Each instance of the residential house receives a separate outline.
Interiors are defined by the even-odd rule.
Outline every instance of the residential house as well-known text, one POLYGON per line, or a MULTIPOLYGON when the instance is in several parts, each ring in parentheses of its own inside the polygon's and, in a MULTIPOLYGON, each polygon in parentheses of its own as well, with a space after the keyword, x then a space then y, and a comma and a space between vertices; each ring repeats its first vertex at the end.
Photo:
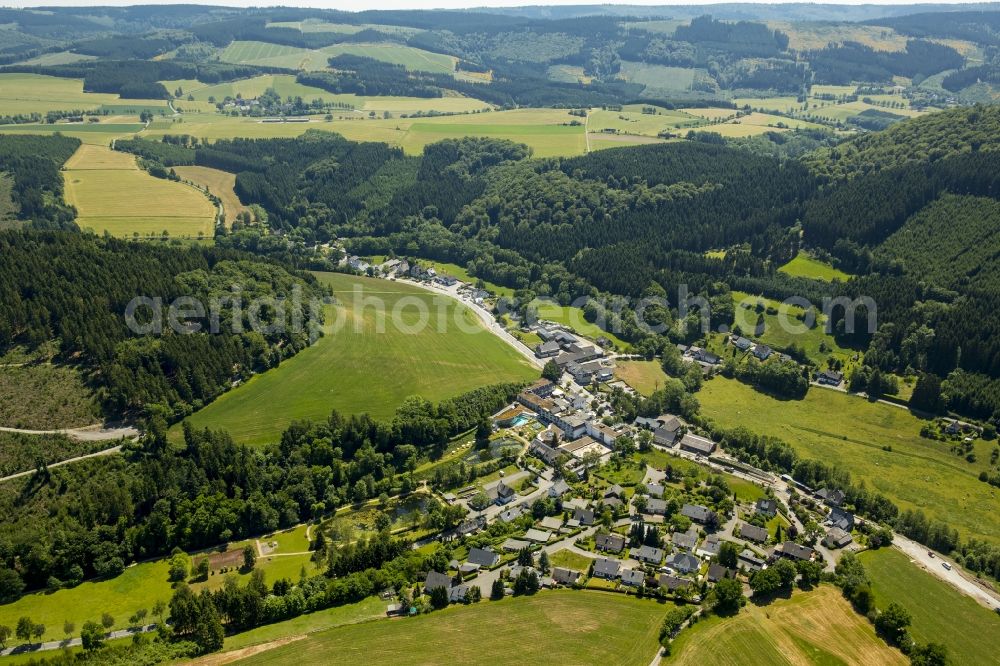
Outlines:
POLYGON ((645 583, 645 575, 643 571, 636 569, 625 569, 621 571, 621 581, 623 585, 634 587, 642 587, 645 583))
POLYGON ((621 500, 615 497, 610 497, 602 499, 602 504, 607 507, 611 508, 613 512, 617 513, 625 507, 625 503, 621 500))
POLYGON ((763 361, 770 357, 773 352, 769 346, 762 344, 757 344, 754 349, 753 354, 758 360, 763 361))
POLYGON ((574 510, 573 519, 579 521, 579 524, 585 526, 590 526, 594 524, 595 520, 594 510, 578 508, 574 510))
POLYGON ((744 549, 738 556, 738 562, 739 566, 751 572, 755 572, 763 569, 766 563, 765 560, 759 557, 752 551, 748 549, 744 549))
POLYGON ((815 378, 817 383, 830 386, 839 387, 843 381, 843 374, 839 372, 831 370, 827 370, 816 374, 815 378))
POLYGON ((692 358, 701 363, 709 365, 718 365, 721 361, 720 356, 703 349, 698 349, 692 353, 692 358))
POLYGON ((666 501, 658 498, 650 498, 646 500, 646 507, 644 513, 652 515, 660 515, 665 516, 668 505, 666 501))
POLYGON ((552 577, 556 583, 563 585, 575 585, 582 575, 581 572, 559 567, 554 567, 552 571, 552 577))
POLYGON ((520 539, 508 538, 501 546, 505 552, 518 552, 532 545, 528 542, 520 539))
POLYGON ((658 484, 650 483, 644 485, 644 489, 647 495, 656 498, 662 498, 664 494, 665 490, 665 486, 658 484))
POLYGON ((676 548, 681 550, 692 551, 695 549, 698 539, 697 534, 689 532, 674 532, 671 537, 671 541, 676 548))
POLYGON ((631 549, 630 553, 632 558, 649 564, 658 565, 663 559, 665 552, 663 549, 646 545, 640 547, 631 549))
POLYGON ((625 495, 624 489, 618 484, 614 484, 606 489, 603 495, 605 498, 610 497, 615 497, 621 500, 625 495))
POLYGON ((694 553, 700 557, 708 559, 717 556, 721 547, 721 541, 718 535, 709 535, 702 544, 697 547, 694 553))
POLYGON ((554 498, 560 497, 570 491, 570 487, 564 479, 557 479, 549 489, 548 492, 549 497, 554 498))
POLYGON ((757 543, 767 543, 769 536, 768 531, 764 528, 745 523, 740 526, 739 533, 740 538, 757 543))
POLYGON ((458 526, 455 530, 455 535, 459 537, 468 536, 478 532, 486 527, 486 520, 485 516, 479 516, 477 518, 465 521, 458 526))
POLYGON ((736 572, 716 562, 710 564, 707 574, 707 580, 712 583, 714 583, 726 578, 735 578, 736 572))
POLYGON ((535 328, 535 332, 541 340, 546 341, 553 339, 554 334, 553 330, 545 326, 538 326, 535 328))
POLYGON ((516 491, 501 480, 497 484, 486 490, 486 494, 498 505, 504 505, 510 503, 517 495, 516 491))
POLYGON ((661 574, 658 579, 659 587, 669 592, 674 592, 688 588, 693 582, 689 579, 676 576, 669 574, 661 574))
POLYGON ((829 548, 835 549, 842 548, 852 543, 853 539, 851 533, 838 527, 834 527, 829 530, 824 538, 823 543, 829 548))
POLYGON ((500 558, 498 554, 487 548, 472 547, 469 551, 467 558, 467 562, 476 564, 483 567, 493 567, 499 562, 500 558))
POLYGON ((595 536, 595 547, 598 551, 619 553, 624 549, 626 541, 623 535, 612 533, 610 534, 599 534, 595 536))
POLYGON ((526 532, 523 539, 536 543, 547 543, 552 536, 550 532, 534 528, 530 528, 526 532))
POLYGON ((714 512, 702 505, 685 504, 681 510, 681 514, 689 518, 693 521, 700 524, 706 524, 717 518, 714 512))
POLYGON ((511 522, 522 516, 526 511, 525 507, 518 505, 502 512, 498 514, 497 519, 505 523, 511 522))
POLYGON ((449 603, 463 603, 472 586, 470 585, 462 584, 451 588, 449 591, 449 603))
POLYGON ((663 427, 658 427, 653 432, 653 441, 655 445, 666 448, 672 448, 676 440, 678 433, 675 431, 671 431, 663 427))
POLYGON ((425 592, 428 593, 432 590, 438 587, 442 587, 449 591, 452 586, 452 578, 445 574, 434 571, 429 571, 426 577, 424 587, 425 592))
POLYGON ((481 565, 474 563, 470 562, 466 562, 456 567, 459 572, 463 577, 476 572, 481 568, 481 565))
POLYGON ((687 432, 681 440, 680 445, 681 450, 703 456, 708 456, 715 450, 716 444, 709 439, 687 432))
POLYGON ((855 523, 855 519, 853 514, 835 505, 831 510, 826 522, 832 526, 848 532, 852 531, 855 523))
POLYGON ((701 561, 696 557, 689 553, 679 553, 670 554, 666 561, 666 566, 679 573, 687 574, 698 571, 701 565, 701 561))
POLYGON ((740 351, 745 352, 749 350, 753 345, 752 341, 748 339, 741 336, 734 336, 731 340, 733 345, 740 351))
POLYGON ((555 516, 548 516, 543 518, 540 522, 541 527, 547 530, 553 531, 557 531, 561 529, 563 525, 563 521, 561 517, 555 516))
POLYGON ((553 340, 550 340, 535 346, 535 356, 539 358, 551 358, 559 355, 561 351, 561 348, 558 343, 553 340))
POLYGON ((774 517, 777 511, 777 504, 776 500, 769 498, 762 498, 757 501, 755 507, 756 512, 768 517, 774 517))
POLYGON ((616 579, 619 575, 621 564, 619 560, 604 558, 595 560, 593 567, 593 575, 598 578, 610 580, 616 579))
POLYGON ((811 548, 803 546, 791 541, 786 541, 775 550, 776 554, 791 559, 808 561, 815 557, 815 551, 811 548))
POLYGON ((846 498, 846 496, 844 492, 838 489, 823 488, 815 492, 816 496, 829 506, 840 506, 846 498))

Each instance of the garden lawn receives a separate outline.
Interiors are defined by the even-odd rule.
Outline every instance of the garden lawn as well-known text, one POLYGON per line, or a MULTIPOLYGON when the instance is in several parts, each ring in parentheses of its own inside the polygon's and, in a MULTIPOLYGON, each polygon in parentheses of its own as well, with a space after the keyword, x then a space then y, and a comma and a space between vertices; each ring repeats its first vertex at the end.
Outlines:
POLYGON ((796 592, 788 599, 780 599, 762 607, 750 603, 733 618, 710 617, 681 632, 673 645, 673 656, 667 662, 683 665, 735 666, 749 664, 787 665, 814 664, 826 666, 840 665, 855 666, 908 664, 909 660, 877 636, 866 618, 856 613, 835 587, 824 585, 810 592, 796 592))
POLYGON ((615 373, 616 378, 623 381, 641 394, 648 396, 655 390, 664 386, 669 377, 663 370, 659 361, 618 361, 615 373))
POLYGON ((294 419, 326 419, 334 408, 345 414, 368 413, 376 418, 388 419, 404 399, 415 394, 436 402, 488 384, 509 381, 526 381, 537 377, 537 372, 525 359, 482 326, 479 317, 461 303, 409 284, 338 274, 318 274, 319 280, 333 289, 338 305, 327 306, 326 335, 310 348, 225 394, 189 419, 197 427, 221 428, 230 432, 236 441, 254 444, 273 443, 294 419), (431 307, 432 323, 410 334, 393 325, 392 309, 401 312, 401 321, 406 327, 418 324, 417 301, 431 307), (380 331, 375 308, 364 304, 371 298, 383 299, 387 313, 380 331), (355 285, 364 290, 359 300, 355 285))
POLYGON ((471 606, 459 606, 410 619, 374 622, 341 627, 310 635, 306 638, 250 657, 243 663, 290 664, 296 666, 304 663, 351 664, 359 663, 386 664, 394 663, 429 664, 450 663, 482 663, 485 655, 499 655, 513 663, 608 663, 646 666, 657 651, 657 632, 668 606, 622 595, 576 591, 553 591, 497 602, 484 601, 471 606))
POLYGON ((921 509, 931 518, 943 520, 966 537, 985 538, 994 543, 1000 543, 1000 515, 994 510, 1000 491, 978 480, 979 471, 987 467, 992 443, 976 440, 977 463, 969 463, 949 450, 949 444, 919 437, 919 431, 924 422, 906 410, 837 391, 812 387, 803 400, 778 400, 737 381, 718 377, 706 382, 698 395, 702 414, 726 428, 744 426, 754 432, 778 437, 787 442, 802 457, 840 466, 849 471, 855 483, 861 481, 889 497, 903 509, 921 509))
POLYGON ((585 574, 588 572, 593 559, 567 549, 562 549, 555 552, 550 555, 550 566, 555 567, 561 567, 581 572, 585 574))
POLYGON ((859 555, 871 580, 877 606, 882 610, 892 601, 900 603, 912 615, 911 634, 918 643, 937 642, 947 646, 951 664, 985 664, 995 662, 1000 648, 1000 617, 915 564, 902 552, 894 548, 884 548, 874 551, 867 551, 859 555))

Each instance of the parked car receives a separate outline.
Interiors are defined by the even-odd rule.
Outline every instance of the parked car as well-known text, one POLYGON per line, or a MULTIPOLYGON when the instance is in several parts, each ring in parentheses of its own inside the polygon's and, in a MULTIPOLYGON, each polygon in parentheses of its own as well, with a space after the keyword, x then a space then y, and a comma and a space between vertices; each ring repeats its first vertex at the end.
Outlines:
POLYGON ((943 562, 942 565, 945 569, 950 571, 952 568, 952 567, 949 563, 945 562, 943 562))
POLYGON ((933 558, 935 557, 934 553, 932 551, 928 551, 927 555, 929 556, 927 557, 933 558))

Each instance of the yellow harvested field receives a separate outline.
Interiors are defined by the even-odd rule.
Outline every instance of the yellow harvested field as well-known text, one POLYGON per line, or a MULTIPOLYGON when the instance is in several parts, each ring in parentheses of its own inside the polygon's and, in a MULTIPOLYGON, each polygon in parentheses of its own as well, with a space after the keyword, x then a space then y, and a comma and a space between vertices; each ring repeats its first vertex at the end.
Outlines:
POLYGON ((202 187, 207 188, 210 193, 221 200, 227 225, 231 225, 239 214, 248 209, 240 201, 234 190, 236 178, 235 174, 208 167, 196 166, 183 166, 175 168, 175 172, 183 179, 188 180, 202 187))
POLYGON ((734 618, 713 617, 684 630, 675 641, 671 663, 682 665, 711 664, 715 666, 736 666, 747 664, 802 666, 810 664, 838 664, 846 666, 867 666, 874 663, 885 666, 909 664, 909 660, 878 637, 866 618, 858 614, 833 586, 823 585, 812 592, 794 592, 790 599, 778 599, 766 605, 749 604, 734 618))
POLYGON ((78 213, 77 224, 83 229, 90 229, 98 233, 106 232, 119 237, 147 237, 160 236, 166 230, 172 238, 195 238, 200 235, 209 237, 213 235, 215 208, 204 194, 192 186, 154 177, 139 169, 132 155, 118 154, 106 147, 91 145, 83 145, 70 159, 64 172, 65 196, 68 203, 76 207, 78 213))
POLYGON ((742 108, 748 106, 752 109, 756 109, 786 113, 796 110, 801 109, 802 105, 795 96, 781 96, 777 97, 757 98, 737 98, 732 100, 738 107, 742 108))

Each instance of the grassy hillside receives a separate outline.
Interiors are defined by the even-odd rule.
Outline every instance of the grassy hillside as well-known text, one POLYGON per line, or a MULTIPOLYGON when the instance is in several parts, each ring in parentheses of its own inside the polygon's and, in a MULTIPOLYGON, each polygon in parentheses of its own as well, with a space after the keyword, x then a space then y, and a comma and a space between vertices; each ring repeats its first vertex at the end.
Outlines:
POLYGON ((792 276, 809 278, 830 281, 837 279, 846 281, 852 276, 801 251, 791 260, 777 270, 792 276))
POLYGON ((657 631, 667 608, 652 601, 597 592, 554 591, 500 602, 484 601, 472 606, 460 606, 410 619, 374 622, 341 627, 313 634, 284 646, 265 651, 244 661, 248 664, 301 664, 305 663, 354 664, 360 660, 375 664, 404 663, 417 664, 455 663, 481 663, 485 655, 499 655, 513 663, 543 663, 561 664, 608 663, 646 666, 657 651, 657 631))
POLYGON ((338 303, 328 307, 326 335, 315 344, 284 363, 224 395, 189 419, 195 426, 227 429, 237 441, 258 444, 276 441, 282 431, 295 419, 324 419, 334 408, 346 413, 368 413, 377 418, 388 418, 406 397, 417 394, 435 402, 489 383, 525 380, 537 377, 537 371, 510 347, 482 327, 479 317, 465 306, 412 285, 339 274, 319 274, 320 281, 332 287, 338 303), (431 325, 411 334, 395 329, 391 318, 394 307, 406 326, 416 326, 419 318, 414 304, 419 302, 430 307, 431 325), (387 312, 381 332, 376 312, 366 299, 383 299, 387 312), (364 290, 360 296, 354 292, 356 286, 364 290), (439 320, 444 330, 438 331, 439 320))
POLYGON ((902 508, 921 508, 929 517, 944 520, 967 537, 977 536, 1000 544, 1000 517, 994 510, 1000 491, 978 480, 979 470, 987 468, 991 443, 978 440, 975 445, 979 461, 971 463, 951 452, 947 443, 933 441, 919 437, 922 421, 903 409, 830 390, 811 388, 805 399, 797 401, 775 399, 734 380, 716 378, 706 383, 697 396, 704 414, 723 427, 744 426, 755 432, 782 438, 804 457, 839 465, 851 472, 854 481, 862 481, 892 499, 902 508))
POLYGON ((664 663, 690 665, 737 666, 747 664, 792 665, 808 664, 856 666, 906 664, 910 662, 899 651, 889 647, 877 636, 867 619, 855 612, 836 588, 826 585, 810 592, 797 592, 789 599, 779 600, 764 606, 749 604, 733 619, 713 617, 682 632, 673 647, 673 656, 664 663))
POLYGON ((893 548, 884 548, 879 550, 863 552, 860 556, 871 580, 877 606, 884 609, 892 600, 899 603, 912 614, 911 635, 920 643, 937 642, 946 645, 952 664, 985 664, 995 662, 998 646, 995 639, 1000 636, 1000 616, 991 612, 938 578, 922 570, 903 553, 893 548))

